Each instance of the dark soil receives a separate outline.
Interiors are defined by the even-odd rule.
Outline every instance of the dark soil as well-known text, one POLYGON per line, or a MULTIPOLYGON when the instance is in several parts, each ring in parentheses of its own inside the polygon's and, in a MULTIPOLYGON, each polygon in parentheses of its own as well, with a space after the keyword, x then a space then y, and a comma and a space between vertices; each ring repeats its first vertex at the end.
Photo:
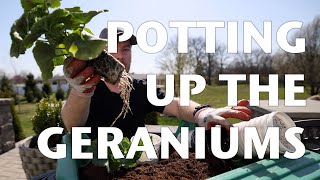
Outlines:
POLYGON ((189 159, 181 159, 180 155, 176 152, 173 152, 168 160, 160 160, 158 164, 152 164, 154 165, 147 164, 139 165, 133 169, 129 170, 122 170, 116 173, 110 174, 107 173, 106 168, 98 167, 90 165, 85 168, 80 170, 79 174, 81 179, 100 179, 163 179, 205 179, 227 171, 231 170, 233 166, 231 161, 226 160, 222 160, 215 158, 208 158, 204 160, 195 159, 195 153, 189 153, 189 159))
MULTIPOLYGON (((189 158, 187 159, 182 159, 179 154, 175 151, 171 145, 170 150, 170 155, 169 159, 161 159, 158 164, 152 164, 154 165, 147 164, 139 165, 133 169, 127 170, 123 169, 117 173, 108 174, 106 168, 89 165, 86 167, 79 170, 80 179, 83 180, 91 179, 89 180, 120 179, 143 179, 156 179, 154 180, 163 179, 205 179, 231 170, 235 167, 231 160, 222 160, 215 157, 212 153, 210 148, 209 142, 211 142, 210 135, 210 131, 206 131, 206 149, 205 155, 206 159, 202 160, 198 159, 195 159, 194 149, 190 149, 189 158)), ((227 131, 224 128, 222 132, 222 137, 221 146, 223 151, 227 151, 229 148, 229 139, 227 131)))

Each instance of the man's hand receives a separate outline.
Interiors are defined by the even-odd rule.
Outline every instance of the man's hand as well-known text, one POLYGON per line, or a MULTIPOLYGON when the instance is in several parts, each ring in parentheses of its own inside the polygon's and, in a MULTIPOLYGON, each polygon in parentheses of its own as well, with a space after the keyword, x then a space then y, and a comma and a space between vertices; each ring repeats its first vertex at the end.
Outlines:
POLYGON ((207 129, 209 129, 217 125, 220 125, 228 130, 228 132, 230 131, 230 127, 232 127, 232 124, 226 119, 229 118, 236 118, 238 119, 247 121, 251 119, 251 114, 252 114, 251 110, 246 107, 246 106, 250 105, 249 104, 248 100, 240 100, 238 103, 236 107, 227 107, 215 109, 211 108, 205 108, 200 110, 196 113, 194 118, 198 125, 207 129))
POLYGON ((84 93, 93 95, 93 91, 94 91, 96 86, 99 82, 100 80, 100 75, 94 73, 94 68, 90 66, 87 66, 87 62, 85 61, 79 60, 75 58, 67 58, 64 63, 63 70, 65 78, 75 90, 79 93, 84 93))

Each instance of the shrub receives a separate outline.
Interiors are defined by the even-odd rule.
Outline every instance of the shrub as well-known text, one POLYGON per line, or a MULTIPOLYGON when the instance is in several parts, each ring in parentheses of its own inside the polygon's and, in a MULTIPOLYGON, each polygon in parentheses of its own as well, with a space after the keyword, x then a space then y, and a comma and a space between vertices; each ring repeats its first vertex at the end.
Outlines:
MULTIPOLYGON (((62 125, 61 116, 60 116, 62 105, 61 101, 58 101, 56 98, 53 97, 49 98, 43 98, 38 104, 37 102, 35 114, 32 118, 32 123, 34 132, 38 135, 44 130, 50 127, 57 127, 62 125)), ((60 141, 61 135, 57 136, 52 135, 49 139, 48 143, 49 147, 53 147, 60 141)))
POLYGON ((52 93, 52 89, 50 83, 46 82, 45 82, 42 87, 43 95, 43 97, 49 97, 52 93))
POLYGON ((13 127, 15 134, 15 142, 17 142, 25 138, 25 136, 22 129, 21 125, 20 120, 17 115, 15 109, 14 105, 12 102, 11 105, 10 105, 12 117, 13 127))
POLYGON ((60 86, 57 90, 56 94, 55 95, 56 99, 59 100, 64 100, 64 92, 62 88, 60 86))
POLYGON ((3 75, 0 80, 0 98, 13 98, 16 105, 18 103, 18 99, 16 94, 13 89, 12 82, 4 75, 3 75))
POLYGON ((26 90, 25 92, 25 96, 28 103, 33 102, 35 98, 33 92, 30 90, 26 90))
POLYGON ((39 94, 38 90, 39 91, 36 86, 36 80, 35 82, 34 77, 31 73, 27 75, 27 80, 26 78, 25 86, 24 91, 25 89, 25 95, 26 99, 29 103, 34 102, 34 100, 38 99, 39 102, 41 98, 39 98, 39 94))
POLYGON ((39 102, 43 97, 43 93, 38 89, 37 88, 34 92, 36 102, 39 102))
POLYGON ((157 125, 158 124, 158 120, 159 114, 156 112, 151 112, 147 114, 145 120, 145 124, 153 125, 157 125))

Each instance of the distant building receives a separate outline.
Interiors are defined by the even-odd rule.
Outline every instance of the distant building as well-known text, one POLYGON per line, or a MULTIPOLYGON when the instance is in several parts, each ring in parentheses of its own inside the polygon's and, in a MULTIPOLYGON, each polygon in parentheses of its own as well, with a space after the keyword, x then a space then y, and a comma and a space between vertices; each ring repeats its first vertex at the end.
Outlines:
MULTIPOLYGON (((48 80, 48 81, 51 85, 52 91, 55 92, 56 92, 59 87, 59 86, 66 92, 67 92, 69 88, 69 84, 65 78, 63 77, 65 76, 54 76, 54 77, 48 80)), ((161 75, 157 75, 157 87, 163 88, 164 86, 165 88, 165 75, 163 74, 159 74, 161 75)), ((24 90, 25 84, 23 83, 19 83, 14 85, 14 88, 17 94, 24 95, 24 90)), ((147 78, 147 74, 139 74, 131 73, 130 76, 136 79, 146 80, 147 78)), ((38 79, 35 79, 37 83, 37 87, 40 91, 41 90, 43 85, 43 80, 40 78, 36 78, 38 79)))
MULTIPOLYGON (((52 93, 53 92, 57 92, 57 91, 59 87, 63 89, 64 92, 67 92, 69 88, 69 84, 68 83, 65 79, 64 76, 55 76, 47 81, 51 84, 52 93)), ((25 91, 24 89, 25 85, 24 83, 19 83, 14 85, 15 92, 20 95, 24 95, 25 91)), ((37 85, 36 85, 39 90, 42 90, 43 82, 44 81, 40 78, 36 78, 35 80, 37 83, 37 85)))
MULTIPOLYGON (((163 74, 158 74, 157 77, 157 86, 161 88, 165 86, 165 75, 163 74)), ((147 78, 147 74, 139 74, 131 73, 130 76, 136 79, 146 80, 147 78)))
POLYGON ((55 76, 48 80, 49 83, 53 85, 55 84, 59 85, 68 84, 67 80, 63 77, 65 76, 55 76))

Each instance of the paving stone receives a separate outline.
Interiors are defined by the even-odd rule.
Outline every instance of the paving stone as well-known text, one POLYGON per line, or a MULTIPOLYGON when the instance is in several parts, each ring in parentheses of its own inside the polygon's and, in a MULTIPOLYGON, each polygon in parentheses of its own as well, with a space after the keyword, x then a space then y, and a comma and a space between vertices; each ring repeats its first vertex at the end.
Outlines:
POLYGON ((25 180, 27 179, 25 173, 23 169, 22 164, 19 153, 19 150, 17 144, 19 143, 17 143, 15 148, 5 153, 0 155, 0 180, 25 180))

